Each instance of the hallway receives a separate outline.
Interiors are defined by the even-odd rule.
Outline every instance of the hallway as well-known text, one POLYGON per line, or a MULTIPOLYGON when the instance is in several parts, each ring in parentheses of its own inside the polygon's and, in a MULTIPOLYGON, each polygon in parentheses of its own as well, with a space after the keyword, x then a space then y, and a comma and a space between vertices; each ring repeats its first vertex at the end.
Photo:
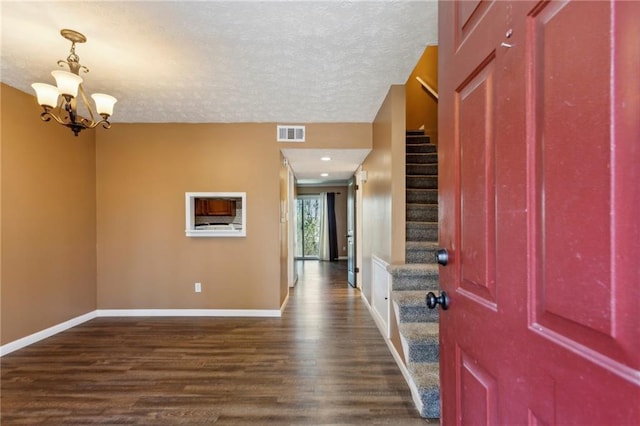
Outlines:
POLYGON ((6 425, 21 423, 71 424, 169 424, 272 425, 383 424, 412 425, 427 424, 418 415, 405 382, 357 290, 348 286, 346 280, 346 262, 298 262, 299 282, 292 292, 282 318, 212 318, 208 317, 140 318, 98 318, 2 358, 1 424, 6 425))

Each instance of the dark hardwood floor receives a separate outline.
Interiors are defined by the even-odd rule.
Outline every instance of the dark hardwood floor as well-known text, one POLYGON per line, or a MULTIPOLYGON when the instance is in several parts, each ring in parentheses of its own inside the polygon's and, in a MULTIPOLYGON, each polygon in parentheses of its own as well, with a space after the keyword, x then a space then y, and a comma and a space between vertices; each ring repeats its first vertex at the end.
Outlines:
POLYGON ((102 424, 331 425, 366 424, 425 425, 427 421, 419 417, 411 398, 409 389, 357 291, 346 284, 346 262, 298 262, 300 279, 281 318, 214 318, 204 317, 150 318, 98 318, 1 358, 1 425, 21 424, 74 425, 102 424))

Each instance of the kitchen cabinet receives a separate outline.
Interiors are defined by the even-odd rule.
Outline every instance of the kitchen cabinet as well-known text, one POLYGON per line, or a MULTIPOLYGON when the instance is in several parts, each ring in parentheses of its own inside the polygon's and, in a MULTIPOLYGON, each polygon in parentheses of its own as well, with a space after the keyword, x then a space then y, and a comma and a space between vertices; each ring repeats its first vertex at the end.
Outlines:
POLYGON ((246 199, 246 192, 185 192, 185 236, 190 237, 246 237, 247 208, 246 199))
POLYGON ((195 198, 195 216, 236 216, 236 201, 231 199, 217 198, 195 198))

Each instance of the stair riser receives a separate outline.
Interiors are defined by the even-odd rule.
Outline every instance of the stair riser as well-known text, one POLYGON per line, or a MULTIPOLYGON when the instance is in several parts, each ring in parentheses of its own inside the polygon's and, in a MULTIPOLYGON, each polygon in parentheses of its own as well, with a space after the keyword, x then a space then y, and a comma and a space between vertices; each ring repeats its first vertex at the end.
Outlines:
POLYGON ((406 210, 406 221, 425 222, 438 222, 438 209, 437 205, 428 205, 412 204, 408 204, 406 210))
POLYGON ((407 145, 411 144, 422 143, 430 143, 430 138, 428 135, 420 134, 414 134, 412 135, 407 137, 406 139, 406 143, 407 145))
POLYGON ((394 277, 392 281, 392 291, 415 290, 422 290, 427 292, 429 291, 438 290, 439 286, 439 281, 437 277, 431 276, 407 276, 403 277, 394 277))
POLYGON ((420 398, 423 405, 423 408, 421 412, 421 416, 425 418, 431 418, 436 419, 440 418, 441 413, 440 406, 440 398, 439 391, 430 390, 428 391, 420 391, 420 398))
POLYGON ((437 249, 434 247, 407 247, 405 255, 405 262, 413 264, 420 263, 435 263, 435 253, 437 249))
POLYGON ((438 200, 438 190, 434 189, 421 190, 409 189, 406 194, 406 202, 410 204, 412 203, 429 204, 437 204, 438 200))
POLYGON ((437 147, 434 145, 427 143, 423 144, 407 144, 406 147, 406 152, 407 154, 412 153, 437 153, 437 147))
POLYGON ((437 164, 438 158, 436 153, 415 153, 411 154, 406 154, 406 164, 437 164))
POLYGON ((431 322, 437 322, 439 317, 437 309, 428 309, 425 302, 425 306, 400 306, 398 314, 399 322, 415 323, 416 322, 426 323, 431 322))
POLYGON ((437 164, 406 164, 406 175, 430 175, 437 176, 438 172, 438 168, 437 164))
POLYGON ((407 189, 415 188, 416 189, 438 189, 438 181, 437 176, 407 176, 406 181, 406 185, 407 189))
POLYGON ((409 343, 409 355, 408 353, 409 362, 438 362, 439 358, 439 345, 438 341, 428 341, 423 341, 409 343))
POLYGON ((407 223, 406 230, 406 239, 409 241, 438 241, 438 232, 437 223, 431 224, 426 225, 422 223, 407 223))

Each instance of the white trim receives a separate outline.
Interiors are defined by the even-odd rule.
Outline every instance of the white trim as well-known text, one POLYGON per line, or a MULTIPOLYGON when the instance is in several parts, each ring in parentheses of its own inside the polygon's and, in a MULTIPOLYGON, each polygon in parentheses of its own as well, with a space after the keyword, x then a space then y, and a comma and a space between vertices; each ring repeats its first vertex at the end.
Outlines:
POLYGON ((229 309, 101 309, 96 311, 98 317, 141 317, 145 316, 154 317, 195 317, 199 316, 204 317, 281 317, 281 309, 273 310, 251 310, 229 309))
POLYGON ((40 341, 81 324, 96 317, 96 311, 93 311, 40 331, 19 339, 0 346, 0 357, 40 341))
POLYGON ((287 294, 285 299, 281 305, 280 310, 280 315, 278 316, 281 316, 284 311, 285 308, 288 303, 290 294, 287 287, 287 294))
POLYGON ((27 336, 0 346, 0 357, 38 342, 59 333, 67 330, 97 317, 141 317, 145 316, 154 317, 199 317, 281 317, 289 298, 288 294, 280 309, 274 310, 240 310, 230 309, 226 310, 210 309, 103 309, 96 310, 27 336))
POLYGON ((423 404, 419 392, 402 358, 392 343, 391 340, 385 337, 384 327, 382 326, 382 322, 377 318, 372 307, 368 302, 363 293, 361 293, 361 297, 378 327, 379 331, 383 338, 397 365, 410 389, 412 398, 418 412, 422 414, 423 404))

